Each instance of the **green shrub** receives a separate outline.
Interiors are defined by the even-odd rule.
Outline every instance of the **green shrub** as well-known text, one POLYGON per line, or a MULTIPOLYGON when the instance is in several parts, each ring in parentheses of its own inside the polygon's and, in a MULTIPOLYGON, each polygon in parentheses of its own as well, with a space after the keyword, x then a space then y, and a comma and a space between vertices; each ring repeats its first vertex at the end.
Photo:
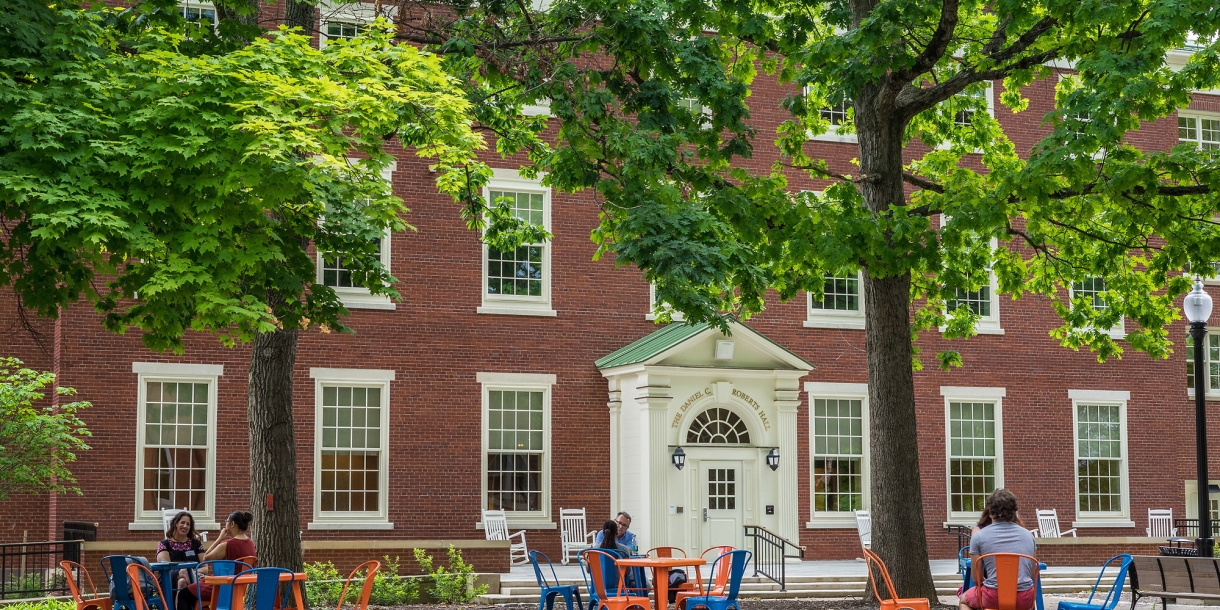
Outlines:
MULTIPOLYGON (((383 557, 382 567, 375 576, 369 602, 371 605, 384 606, 402 605, 414 602, 418 596, 419 586, 418 577, 399 576, 399 557, 392 559, 387 555, 383 557)), ((305 571, 308 577, 306 588, 311 604, 318 607, 337 606, 346 576, 340 574, 332 562, 317 562, 305 565, 305 571)), ((357 600, 366 579, 362 577, 357 577, 351 584, 345 598, 345 602, 357 600)))
POLYGON ((464 562, 459 551, 451 544, 448 550, 448 567, 434 566, 433 559, 422 549, 414 549, 415 558, 423 570, 431 577, 433 585, 429 592, 437 602, 444 604, 466 603, 487 592, 487 585, 473 587, 474 571, 472 566, 464 562))
POLYGON ((66 589, 66 584, 62 574, 57 573, 45 582, 41 572, 30 572, 8 582, 4 594, 0 595, 0 599, 42 598, 48 595, 44 589, 66 589))
POLYGON ((42 600, 26 602, 20 602, 12 604, 6 604, 1 607, 5 610, 74 610, 75 606, 73 602, 68 600, 42 599, 42 600))

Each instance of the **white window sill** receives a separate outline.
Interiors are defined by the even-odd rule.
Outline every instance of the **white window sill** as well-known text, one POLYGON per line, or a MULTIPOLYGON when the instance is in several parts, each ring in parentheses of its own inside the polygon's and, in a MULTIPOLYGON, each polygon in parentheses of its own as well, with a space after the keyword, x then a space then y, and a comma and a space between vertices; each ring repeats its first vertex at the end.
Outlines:
POLYGON ((848 519, 815 518, 813 520, 806 522, 805 527, 808 529, 857 529, 857 524, 854 518, 848 519))
POLYGON ((390 522, 335 522, 315 521, 307 524, 307 529, 314 530, 390 530, 394 529, 394 524, 390 522))
MULTIPOLYGON (((558 529, 557 524, 547 517, 514 517, 510 515, 507 518, 507 523, 510 530, 553 530, 558 529)), ((485 525, 480 521, 475 524, 476 529, 483 530, 485 525)))
POLYGON ((557 313, 555 310, 548 308, 513 307, 509 305, 492 305, 488 306, 482 306, 477 308, 477 313, 481 314, 504 315, 528 316, 549 317, 556 317, 557 313))
POLYGON ((865 321, 862 316, 858 318, 853 317, 831 318, 824 317, 810 318, 803 322, 803 327, 808 328, 847 329, 857 329, 861 330, 865 328, 865 321))
MULTIPOLYGON (((671 322, 681 322, 685 321, 684 316, 680 313, 672 313, 670 318, 671 322)), ((656 321, 658 318, 658 316, 650 313, 651 314, 646 314, 645 319, 648 321, 656 321)))
POLYGON ((356 309, 387 310, 391 311, 396 310, 396 305, 388 296, 353 293, 344 293, 336 291, 340 301, 346 309, 356 309))
MULTIPOLYGON (((1207 393, 1205 396, 1205 401, 1220 401, 1220 394, 1207 393)), ((1192 400, 1194 399, 1195 393, 1193 389, 1187 389, 1187 396, 1192 400)))
MULTIPOLYGON (((1005 330, 997 324, 981 323, 976 324, 974 331, 977 335, 1005 335, 1005 330)), ((948 328, 943 326, 938 329, 942 333, 948 328)))
POLYGON ((1071 527, 1076 528, 1135 528, 1135 521, 1128 520, 1118 517, 1119 518, 1099 519, 1088 519, 1072 522, 1071 527))
MULTIPOLYGON (((164 532, 165 530, 162 520, 159 519, 155 521, 139 521, 128 523, 128 531, 155 531, 164 532)), ((197 519, 195 523, 196 530, 209 531, 218 531, 221 529, 220 524, 205 520, 197 519)))
POLYGON ((839 143, 858 144, 858 138, 856 133, 839 135, 831 130, 823 134, 815 136, 807 134, 807 139, 811 141, 818 141, 839 143))

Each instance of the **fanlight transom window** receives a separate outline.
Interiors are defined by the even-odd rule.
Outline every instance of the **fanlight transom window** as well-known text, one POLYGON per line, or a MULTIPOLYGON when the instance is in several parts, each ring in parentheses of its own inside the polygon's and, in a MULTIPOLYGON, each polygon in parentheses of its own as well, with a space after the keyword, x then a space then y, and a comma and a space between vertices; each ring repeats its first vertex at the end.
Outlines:
POLYGON ((701 412, 693 421, 688 431, 686 443, 703 444, 750 444, 749 433, 745 424, 738 415, 726 408, 714 407, 701 412))

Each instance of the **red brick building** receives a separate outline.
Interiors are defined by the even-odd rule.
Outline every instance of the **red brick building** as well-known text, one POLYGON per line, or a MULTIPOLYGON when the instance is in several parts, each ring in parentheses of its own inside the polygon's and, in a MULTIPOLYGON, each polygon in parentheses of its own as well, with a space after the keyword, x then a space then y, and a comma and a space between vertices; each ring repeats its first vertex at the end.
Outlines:
MULTIPOLYGON (((587 508, 591 527, 616 510, 629 510, 642 546, 676 545, 695 551, 718 542, 742 543, 741 525, 761 525, 808 547, 807 559, 853 558, 859 553, 853 510, 869 507, 868 407, 859 278, 829 278, 827 300, 777 302, 728 337, 702 327, 658 326, 652 321, 650 289, 637 270, 593 259, 598 207, 589 195, 556 193, 518 176, 513 160, 486 159, 498 169, 488 194, 515 196, 520 216, 547 225, 555 239, 509 253, 489 252, 464 225, 452 200, 437 193, 427 165, 403 150, 389 177, 418 230, 389 236, 382 253, 405 298, 395 303, 360 293, 334 261, 319 261, 319 278, 344 293, 355 335, 305 333, 300 340, 294 393, 302 525, 307 560, 408 553, 411 547, 456 544, 483 569, 503 568, 505 547, 483 543, 480 509, 505 508, 511 529, 526 529, 529 545, 558 556, 560 508, 587 508), (677 446, 687 455, 681 471, 670 463, 677 446), (765 466, 772 448, 780 454, 777 470, 765 466)), ((929 368, 916 374, 924 512, 933 557, 952 557, 956 539, 943 533, 945 524, 973 524, 982 498, 997 485, 1015 489, 1029 522, 1035 508, 1057 510, 1062 526, 1116 544, 1145 544, 1148 509, 1173 509, 1175 517, 1195 517, 1193 414, 1182 340, 1172 359, 1156 361, 1128 349, 1125 358, 1099 365, 1091 354, 1063 349, 1047 333, 1061 323, 1045 298, 1008 299, 998 294, 993 286, 961 297, 984 317, 978 338, 950 343, 929 332, 918 340, 925 355, 949 348, 961 350, 966 365, 949 373, 929 368)), ((62 520, 99 523, 98 552, 152 550, 161 535, 161 508, 188 506, 205 529, 214 529, 228 512, 248 506, 246 400, 248 349, 225 349, 210 335, 191 335, 183 357, 144 350, 137 336, 108 335, 88 305, 73 306, 57 322, 35 321, 41 340, 16 325, 12 295, 6 291, 0 352, 53 371, 95 406, 84 413, 93 446, 73 467, 84 495, 16 499, 0 505, 0 542, 58 538, 62 520)), ((1148 150, 1164 150, 1185 140, 1220 147, 1220 92, 1209 92, 1173 117, 1141 127, 1129 140, 1148 150)), ((1029 86, 1030 109, 1017 115, 993 102, 994 114, 1020 150, 1028 150, 1049 131, 1042 118, 1053 107, 1055 78, 1029 86)), ((766 135, 787 116, 779 104, 787 90, 759 85, 753 95, 753 122, 766 135)), ((847 172, 857 151, 852 136, 832 133, 813 140, 811 149, 847 172)), ((1220 400, 1220 339, 1209 337, 1209 384, 1220 400)), ((320 30, 335 36, 351 34, 360 14, 329 17, 320 30)), ((752 165, 770 167, 776 152, 761 145, 752 165)), ((793 189, 818 190, 826 185, 796 177, 793 189)), ((1220 479, 1220 442, 1210 468, 1220 479)), ((1187 336, 1181 323, 1171 331, 1175 338, 1187 336)))

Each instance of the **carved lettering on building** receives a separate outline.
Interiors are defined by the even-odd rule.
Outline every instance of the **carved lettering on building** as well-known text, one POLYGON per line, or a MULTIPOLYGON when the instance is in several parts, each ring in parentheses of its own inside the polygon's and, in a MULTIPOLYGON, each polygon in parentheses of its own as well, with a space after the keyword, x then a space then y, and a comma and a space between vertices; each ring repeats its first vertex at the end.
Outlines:
POLYGON ((691 395, 679 408, 670 427, 678 427, 684 415, 695 402, 704 397, 712 395, 712 389, 707 387, 691 395))
POLYGON ((764 428, 764 430, 769 430, 769 422, 764 410, 752 397, 738 389, 733 389, 731 394, 749 405, 754 409, 761 420, 764 428))

